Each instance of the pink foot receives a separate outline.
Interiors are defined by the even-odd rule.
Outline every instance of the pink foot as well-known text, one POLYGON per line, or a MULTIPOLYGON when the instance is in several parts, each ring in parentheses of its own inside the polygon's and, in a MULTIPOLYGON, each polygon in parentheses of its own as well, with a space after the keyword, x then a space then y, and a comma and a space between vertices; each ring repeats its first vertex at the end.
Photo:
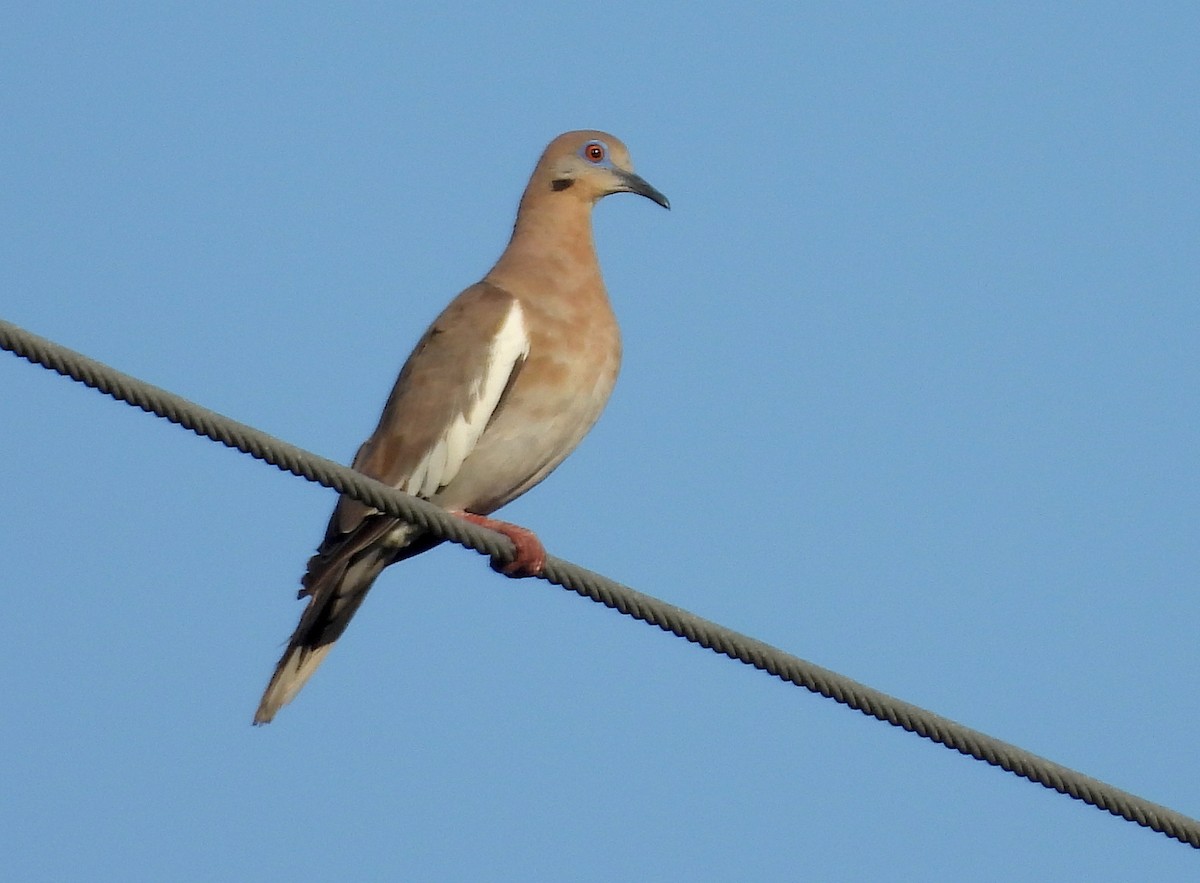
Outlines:
POLYGON ((511 562, 505 563, 493 557, 491 564, 493 570, 513 578, 519 578, 539 575, 543 571, 546 561, 546 551, 540 540, 533 531, 514 524, 455 509, 452 514, 470 523, 498 532, 509 538, 515 547, 515 557, 511 562))

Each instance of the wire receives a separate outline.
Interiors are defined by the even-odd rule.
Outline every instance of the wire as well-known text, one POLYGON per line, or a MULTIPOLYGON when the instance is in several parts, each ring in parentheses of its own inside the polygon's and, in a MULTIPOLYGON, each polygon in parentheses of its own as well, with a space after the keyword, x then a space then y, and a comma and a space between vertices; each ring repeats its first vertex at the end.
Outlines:
MULTIPOLYGON (((900 728, 1200 849, 1199 821, 869 687, 561 559, 548 557, 542 578, 613 609, 900 728)), ((89 358, 0 319, 0 347, 71 379, 296 475, 321 484, 453 542, 503 561, 511 560, 512 546, 507 538, 454 517, 434 505, 401 492, 339 464, 306 451, 89 358)))

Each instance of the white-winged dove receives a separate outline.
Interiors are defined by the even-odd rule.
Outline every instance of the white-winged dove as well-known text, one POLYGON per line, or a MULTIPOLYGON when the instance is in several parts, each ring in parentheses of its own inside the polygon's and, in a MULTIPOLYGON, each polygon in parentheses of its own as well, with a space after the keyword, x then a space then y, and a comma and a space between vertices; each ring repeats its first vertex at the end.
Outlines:
MULTIPOLYGON (((609 193, 633 192, 669 208, 666 197, 633 172, 627 148, 617 138, 596 130, 561 134, 547 146, 521 199, 511 240, 491 272, 452 301, 421 338, 402 369, 375 430, 352 461, 356 470, 509 536, 517 550, 514 562, 494 567, 511 576, 535 575, 545 566, 545 551, 532 531, 485 517, 539 483, 572 451, 597 420, 614 386, 621 355, 620 333, 602 281, 591 229, 591 207, 609 193)), ((333 512, 323 542, 308 564, 299 596, 310 600, 261 700, 253 722, 266 723, 297 694, 347 626, 380 572, 387 566, 425 552, 441 542, 413 526, 343 496, 333 512)))

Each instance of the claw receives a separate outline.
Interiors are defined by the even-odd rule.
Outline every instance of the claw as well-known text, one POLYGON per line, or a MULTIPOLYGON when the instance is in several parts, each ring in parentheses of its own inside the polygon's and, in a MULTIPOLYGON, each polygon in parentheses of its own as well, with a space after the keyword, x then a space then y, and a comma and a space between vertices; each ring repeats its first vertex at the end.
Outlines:
POLYGON ((514 546, 514 557, 512 561, 506 562, 493 556, 490 567, 497 572, 512 578, 521 578, 540 575, 544 569, 546 561, 546 551, 540 540, 533 531, 517 525, 468 512, 457 510, 451 513, 470 523, 498 532, 509 538, 514 546))

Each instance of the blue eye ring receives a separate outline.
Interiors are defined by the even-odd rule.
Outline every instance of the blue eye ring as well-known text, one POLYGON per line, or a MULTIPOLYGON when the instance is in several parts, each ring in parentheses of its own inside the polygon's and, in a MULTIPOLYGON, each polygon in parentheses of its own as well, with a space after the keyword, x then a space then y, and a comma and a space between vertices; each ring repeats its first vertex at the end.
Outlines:
POLYGON ((590 141, 581 149, 581 155, 590 162, 594 164, 601 164, 606 160, 608 153, 607 147, 602 141, 590 141))

